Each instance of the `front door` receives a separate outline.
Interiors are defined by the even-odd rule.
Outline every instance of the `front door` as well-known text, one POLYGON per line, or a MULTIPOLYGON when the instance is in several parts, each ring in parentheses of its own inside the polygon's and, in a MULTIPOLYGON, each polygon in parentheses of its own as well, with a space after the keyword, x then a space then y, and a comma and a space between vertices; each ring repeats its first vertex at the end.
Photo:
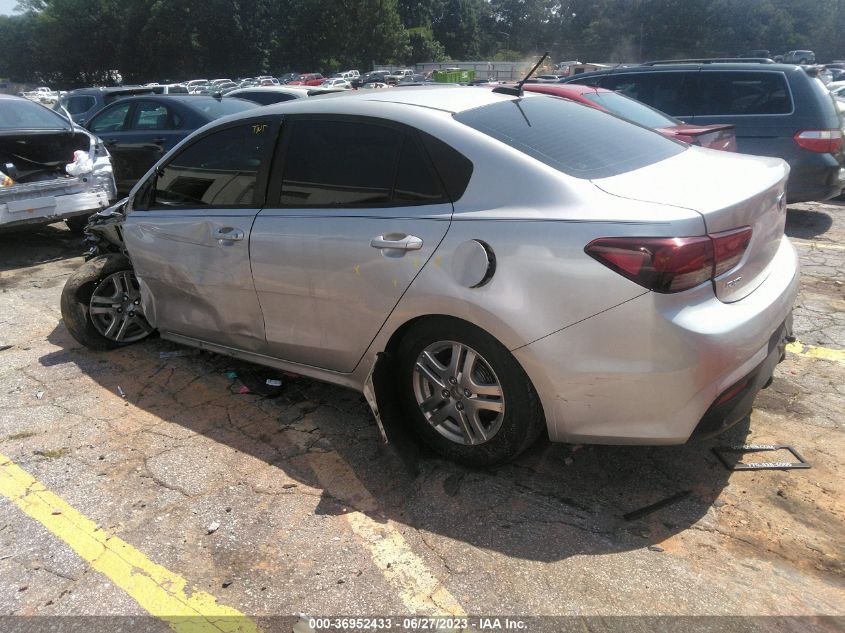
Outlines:
POLYGON ((251 239, 251 253, 254 278, 265 320, 268 353, 286 360, 342 372, 352 371, 409 285, 424 266, 448 230, 453 208, 414 130, 367 118, 314 118, 290 116, 285 119, 280 151, 284 161, 274 172, 268 206, 257 216, 251 239))
POLYGON ((262 205, 266 177, 276 126, 270 121, 250 121, 215 130, 193 141, 154 174, 137 192, 124 226, 124 239, 137 276, 141 284, 145 312, 152 324, 164 333, 178 334, 243 350, 260 351, 265 345, 263 318, 252 279, 249 256, 249 237, 255 217, 262 205))

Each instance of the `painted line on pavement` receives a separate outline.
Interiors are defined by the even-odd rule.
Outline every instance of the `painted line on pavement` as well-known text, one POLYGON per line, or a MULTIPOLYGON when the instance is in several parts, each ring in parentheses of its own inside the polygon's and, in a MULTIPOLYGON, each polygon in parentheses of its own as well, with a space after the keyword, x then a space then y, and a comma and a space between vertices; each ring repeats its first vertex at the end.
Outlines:
POLYGON ((820 359, 841 363, 845 363, 845 350, 837 350, 816 346, 804 344, 798 341, 786 345, 786 350, 801 357, 820 359))
POLYGON ((369 553, 371 559, 386 580, 393 588, 410 613, 417 614, 466 617, 466 612, 462 606, 427 566, 424 560, 414 552, 411 546, 390 519, 380 522, 369 515, 377 511, 378 503, 357 476, 351 466, 334 451, 325 453, 308 453, 308 463, 323 488, 337 498, 348 500, 356 509, 344 515, 352 530, 369 553))
POLYGON ((189 588, 186 579, 153 562, 142 553, 121 539, 106 532, 4 455, 0 453, 0 493, 27 515, 40 523, 49 531, 65 543, 96 570, 125 592, 150 614, 166 622, 178 633, 262 633, 257 624, 235 609, 219 604, 215 597, 194 587, 189 588))

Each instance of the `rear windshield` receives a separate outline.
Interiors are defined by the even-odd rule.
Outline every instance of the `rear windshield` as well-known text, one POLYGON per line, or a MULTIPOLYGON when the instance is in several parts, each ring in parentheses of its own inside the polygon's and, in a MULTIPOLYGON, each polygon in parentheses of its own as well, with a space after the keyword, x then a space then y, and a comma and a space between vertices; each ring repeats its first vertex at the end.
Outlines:
POLYGON ((0 106, 0 130, 24 129, 65 130, 70 126, 66 118, 41 105, 25 99, 3 99, 0 106))
POLYGON ((664 127, 671 127, 680 124, 678 120, 635 100, 614 92, 597 92, 593 93, 584 93, 583 97, 617 115, 643 126, 651 128, 664 127))
POLYGON ((466 111, 455 115, 456 120, 498 140, 570 176, 586 179, 604 178, 635 170, 674 156, 685 150, 684 145, 590 107, 562 99, 544 96, 503 102, 466 111))
POLYGON ((217 118, 257 107, 255 103, 244 99, 232 98, 222 100, 216 99, 198 99, 189 103, 194 109, 206 114, 212 118, 217 118))

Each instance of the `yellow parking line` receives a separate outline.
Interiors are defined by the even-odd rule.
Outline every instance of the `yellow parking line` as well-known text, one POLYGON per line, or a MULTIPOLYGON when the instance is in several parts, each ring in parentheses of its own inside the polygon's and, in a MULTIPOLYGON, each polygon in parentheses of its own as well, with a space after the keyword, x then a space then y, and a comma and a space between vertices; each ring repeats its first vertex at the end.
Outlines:
POLYGON ((463 617, 467 615, 463 607, 428 567, 423 559, 414 552, 411 546, 391 521, 378 521, 369 515, 377 510, 378 503, 357 476, 351 466, 333 451, 328 453, 309 453, 308 462, 323 488, 338 498, 350 500, 358 510, 352 511, 344 515, 351 528, 369 554, 371 559, 387 581, 394 589, 410 613, 418 614, 463 617))
POLYGON ((840 251, 845 250, 845 246, 826 242, 821 242, 790 238, 790 240, 793 244, 810 248, 812 250, 835 250, 840 251))
POLYGON ((70 547, 81 557, 131 597, 148 612, 166 622, 178 633, 261 633, 256 624, 237 610, 217 603, 213 596, 194 587, 188 589, 188 580, 155 563, 123 540, 106 532, 42 484, 4 455, 0 454, 0 493, 70 547))
POLYGON ((804 344, 798 341, 786 345, 786 350, 799 356, 826 360, 841 363, 845 363, 845 350, 837 350, 804 344))

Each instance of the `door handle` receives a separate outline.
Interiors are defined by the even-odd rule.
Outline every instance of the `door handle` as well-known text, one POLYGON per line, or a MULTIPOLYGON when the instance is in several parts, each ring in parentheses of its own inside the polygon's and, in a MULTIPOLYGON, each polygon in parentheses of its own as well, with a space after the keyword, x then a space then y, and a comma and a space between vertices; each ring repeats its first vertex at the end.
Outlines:
POLYGON ((239 241, 243 240, 245 235, 242 230, 232 227, 221 227, 213 230, 212 234, 213 238, 218 240, 222 243, 223 242, 239 241))
POLYGON ((104 144, 108 146, 111 146, 117 143, 117 139, 111 138, 107 139, 104 139, 104 144))
POLYGON ((380 235, 373 238, 370 243, 371 247, 381 250, 386 249, 392 249, 408 251, 421 249, 423 245, 423 240, 417 236, 402 234, 389 234, 385 235, 380 235))
POLYGON ((166 143, 167 139, 163 137, 159 137, 152 140, 153 143, 159 145, 166 143))

